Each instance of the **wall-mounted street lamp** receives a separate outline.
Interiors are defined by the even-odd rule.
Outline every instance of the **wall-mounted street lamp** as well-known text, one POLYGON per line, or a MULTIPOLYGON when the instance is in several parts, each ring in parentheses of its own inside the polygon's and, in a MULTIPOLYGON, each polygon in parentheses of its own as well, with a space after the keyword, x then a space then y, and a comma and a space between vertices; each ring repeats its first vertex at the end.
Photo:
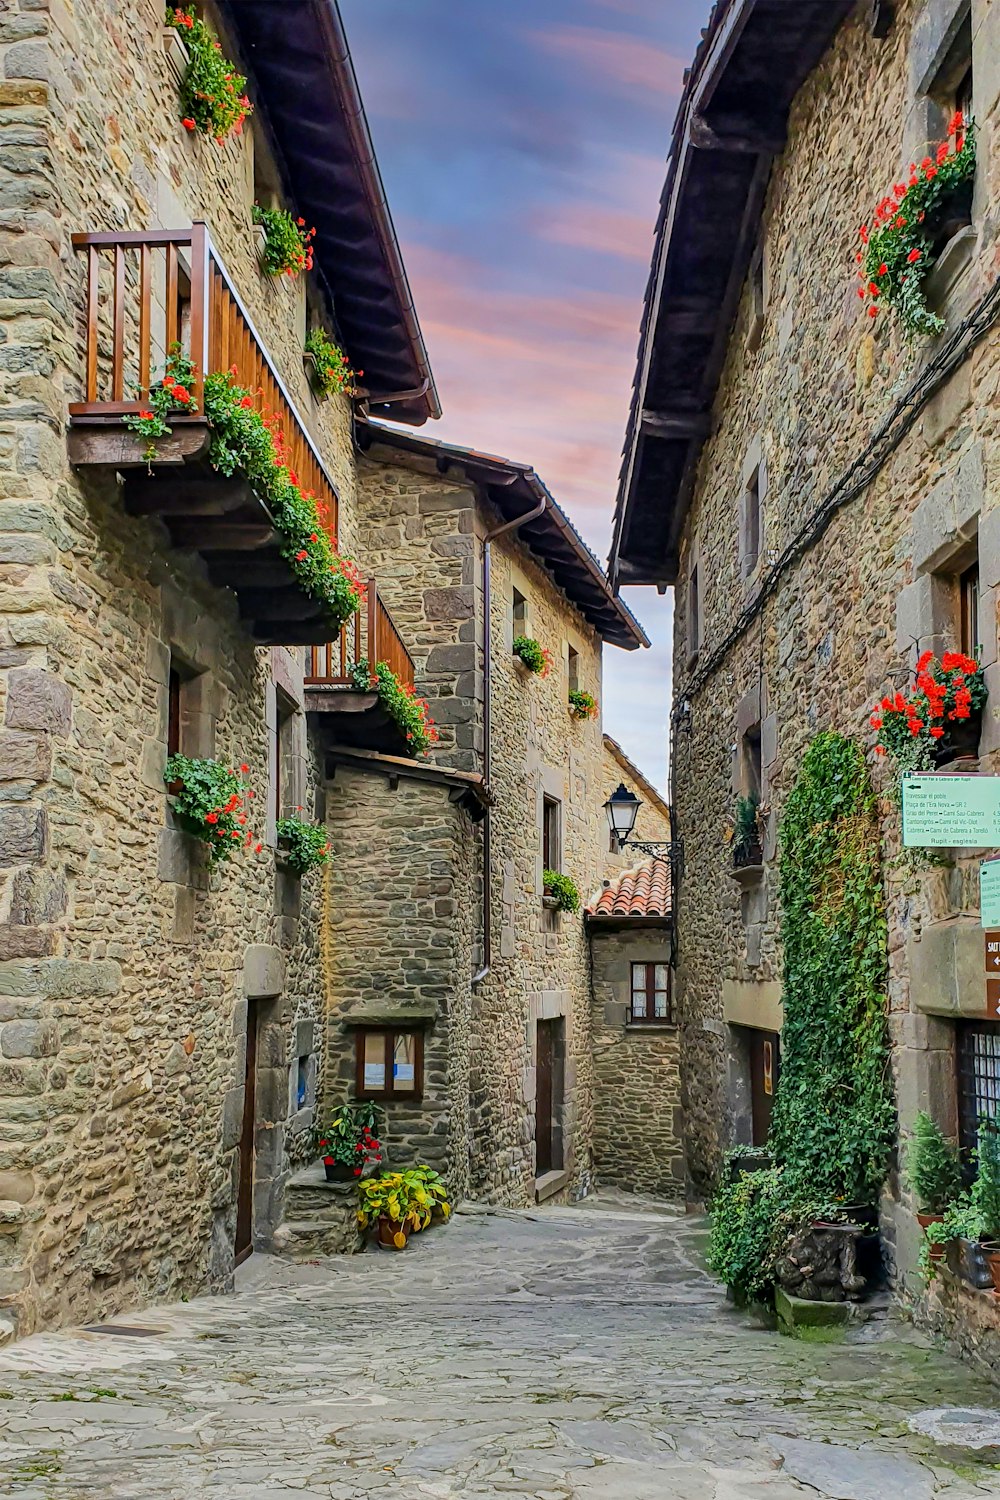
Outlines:
MULTIPOLYGON (((633 832, 638 812, 643 803, 621 782, 604 805, 610 829, 620 849, 624 849, 633 832)), ((628 847, 652 857, 666 858, 672 857, 677 846, 668 842, 647 843, 633 841, 628 847)))

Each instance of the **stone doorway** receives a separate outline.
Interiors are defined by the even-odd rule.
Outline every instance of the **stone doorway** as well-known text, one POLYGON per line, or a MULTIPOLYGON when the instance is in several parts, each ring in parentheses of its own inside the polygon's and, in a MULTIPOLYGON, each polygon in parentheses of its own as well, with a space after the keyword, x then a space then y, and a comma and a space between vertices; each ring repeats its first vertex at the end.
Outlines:
POLYGON ((538 1021, 536 1035, 536 1180, 563 1169, 562 1116, 564 1100, 563 1093, 564 1022, 562 1017, 538 1021))
POLYGON ((234 1252, 236 1266, 241 1265, 253 1252, 254 1169, 255 1159, 257 1046, 260 1017, 260 1003, 250 999, 247 1009, 246 1052, 243 1117, 239 1148, 239 1164, 237 1206, 234 1252))

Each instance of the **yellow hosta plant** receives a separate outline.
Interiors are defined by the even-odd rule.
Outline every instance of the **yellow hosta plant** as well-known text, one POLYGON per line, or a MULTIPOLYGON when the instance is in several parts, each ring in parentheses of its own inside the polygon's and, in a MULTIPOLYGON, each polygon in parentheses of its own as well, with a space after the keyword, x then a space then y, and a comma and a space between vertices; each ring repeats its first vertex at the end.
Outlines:
POLYGON ((423 1165, 400 1172, 386 1173, 359 1181, 358 1223, 364 1229, 384 1217, 402 1225, 409 1224, 415 1232, 428 1226, 436 1209, 446 1219, 451 1211, 445 1184, 439 1174, 423 1165))

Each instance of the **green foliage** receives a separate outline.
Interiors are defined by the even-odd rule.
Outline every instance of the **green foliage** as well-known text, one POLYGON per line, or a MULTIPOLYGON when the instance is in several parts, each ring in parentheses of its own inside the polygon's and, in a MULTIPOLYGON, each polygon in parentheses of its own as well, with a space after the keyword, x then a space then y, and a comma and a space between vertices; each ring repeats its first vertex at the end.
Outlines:
POLYGON ((834 1205, 824 1204, 790 1169, 779 1166, 771 1166, 749 1172, 743 1171, 732 1181, 728 1172, 721 1178, 712 1205, 712 1222, 708 1253, 708 1267, 744 1301, 760 1301, 770 1296, 776 1261, 789 1234, 814 1219, 835 1220, 840 1213, 834 1205))
POLYGON ((294 218, 288 210, 281 208, 266 208, 254 203, 252 220, 264 228, 265 240, 262 262, 265 270, 272 275, 286 275, 293 277, 313 268, 312 240, 316 229, 306 230, 304 218, 294 218))
MULTIPOLYGON (((380 704, 404 733, 409 751, 414 755, 425 753, 440 736, 430 716, 428 702, 417 697, 414 689, 403 684, 385 662, 378 662, 374 668, 375 684, 380 704)), ((361 658, 351 670, 352 685, 359 691, 372 691, 372 672, 367 658, 361 658)))
POLYGON ((987 1227, 983 1213, 976 1199, 976 1192, 974 1187, 971 1192, 963 1192, 957 1200, 947 1208, 941 1221, 929 1224, 925 1230, 918 1257, 918 1269, 926 1281, 931 1281, 936 1273, 935 1264, 931 1259, 931 1247, 944 1246, 956 1239, 978 1240, 986 1231, 987 1227))
POLYGON ((185 8, 167 8, 165 25, 176 28, 187 48, 189 60, 181 85, 182 122, 188 130, 199 132, 221 143, 232 132, 241 133, 243 122, 253 111, 245 92, 247 80, 223 54, 220 43, 204 22, 196 17, 193 5, 185 8))
POLYGON ((858 254, 861 296, 870 299, 869 311, 873 316, 883 304, 894 308, 907 338, 938 335, 946 324, 927 307, 925 281, 934 264, 935 239, 953 211, 957 193, 971 187, 976 165, 975 132, 971 121, 967 129, 960 113, 952 121, 948 138, 934 154, 911 166, 908 182, 900 183, 876 206, 873 225, 861 227, 862 248, 858 254))
POLYGON ((546 869, 543 873, 543 885, 544 893, 555 898, 557 909, 569 913, 575 913, 580 907, 580 898, 578 888, 572 879, 567 875, 546 869))
POLYGON ((574 717, 581 720, 593 719, 597 717, 599 710, 597 701, 593 695, 583 690, 573 689, 568 692, 568 700, 571 712, 574 717))
POLYGON ((316 1148, 321 1155, 340 1165, 356 1168, 361 1160, 381 1161, 379 1142, 376 1137, 381 1128, 385 1112, 374 1102, 365 1101, 354 1104, 346 1104, 333 1112, 328 1120, 324 1120, 316 1130, 316 1148))
POLYGON ((301 875, 313 868, 327 863, 329 859, 329 847, 327 831, 324 825, 305 821, 295 816, 278 820, 276 827, 277 838, 287 845, 286 852, 287 861, 293 871, 301 875))
POLYGON ((761 842, 759 818, 760 798, 756 792, 752 792, 748 795, 737 797, 733 820, 732 849, 734 864, 747 863, 751 857, 759 851, 761 842))
POLYGON ((978 1170, 972 1194, 975 1205, 983 1219, 983 1232, 993 1238, 1000 1237, 1000 1124, 994 1119, 984 1118, 980 1120, 978 1146, 978 1170))
MULTIPOLYGON (((174 792, 174 813, 182 828, 209 844, 213 863, 228 860, 235 853, 253 843, 253 835, 249 828, 249 792, 244 778, 250 769, 244 764, 238 770, 227 768, 213 759, 196 759, 174 754, 166 763, 164 780, 174 792)), ((258 842, 254 852, 260 852, 261 846, 258 842)))
POLYGON ((823 733, 811 743, 785 808, 780 849, 781 933, 784 958, 782 1064, 769 1141, 777 1160, 818 1195, 833 1202, 876 1202, 887 1170, 895 1132, 886 1013, 887 934, 880 864, 880 838, 875 796, 860 747, 836 733, 823 733))
POLYGON ((551 655, 540 644, 537 640, 523 636, 518 636, 513 639, 512 646, 513 654, 519 658, 533 673, 546 677, 551 667, 551 655))
POLYGON ((315 385, 318 394, 325 397, 335 393, 356 394, 356 380, 365 372, 352 370, 348 357, 340 347, 329 339, 322 328, 315 327, 306 335, 305 350, 313 356, 316 368, 315 385))
POLYGON ((365 595, 365 585, 353 561, 339 554, 324 527, 325 515, 312 492, 303 491, 296 473, 288 467, 277 419, 264 417, 257 409, 254 394, 237 385, 232 371, 209 376, 205 382, 205 413, 213 428, 209 457, 214 467, 227 477, 239 472, 247 477, 258 497, 266 506, 282 538, 282 555, 306 593, 324 603, 332 634, 336 634, 359 607, 365 595))
POLYGON ((150 390, 147 408, 136 414, 125 414, 121 425, 147 439, 143 455, 149 465, 156 457, 156 440, 172 433, 167 417, 174 410, 192 412, 195 408, 191 392, 195 372, 193 364, 183 353, 179 344, 175 343, 170 348, 161 381, 150 390))
POLYGON ((957 1147, 946 1138, 937 1123, 924 1111, 920 1111, 915 1118, 913 1136, 906 1153, 906 1175, 909 1186, 916 1195, 922 1214, 941 1214, 958 1195, 961 1187, 961 1166, 957 1147))

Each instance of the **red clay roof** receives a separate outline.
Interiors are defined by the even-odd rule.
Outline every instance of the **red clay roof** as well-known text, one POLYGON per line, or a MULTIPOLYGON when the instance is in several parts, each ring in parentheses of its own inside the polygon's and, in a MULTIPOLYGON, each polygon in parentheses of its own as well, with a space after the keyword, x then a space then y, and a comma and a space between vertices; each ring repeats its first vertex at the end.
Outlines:
POLYGON ((588 907, 588 915, 599 917, 669 917, 671 912, 671 871, 669 859, 652 857, 635 868, 622 874, 617 881, 605 887, 597 901, 588 907))

